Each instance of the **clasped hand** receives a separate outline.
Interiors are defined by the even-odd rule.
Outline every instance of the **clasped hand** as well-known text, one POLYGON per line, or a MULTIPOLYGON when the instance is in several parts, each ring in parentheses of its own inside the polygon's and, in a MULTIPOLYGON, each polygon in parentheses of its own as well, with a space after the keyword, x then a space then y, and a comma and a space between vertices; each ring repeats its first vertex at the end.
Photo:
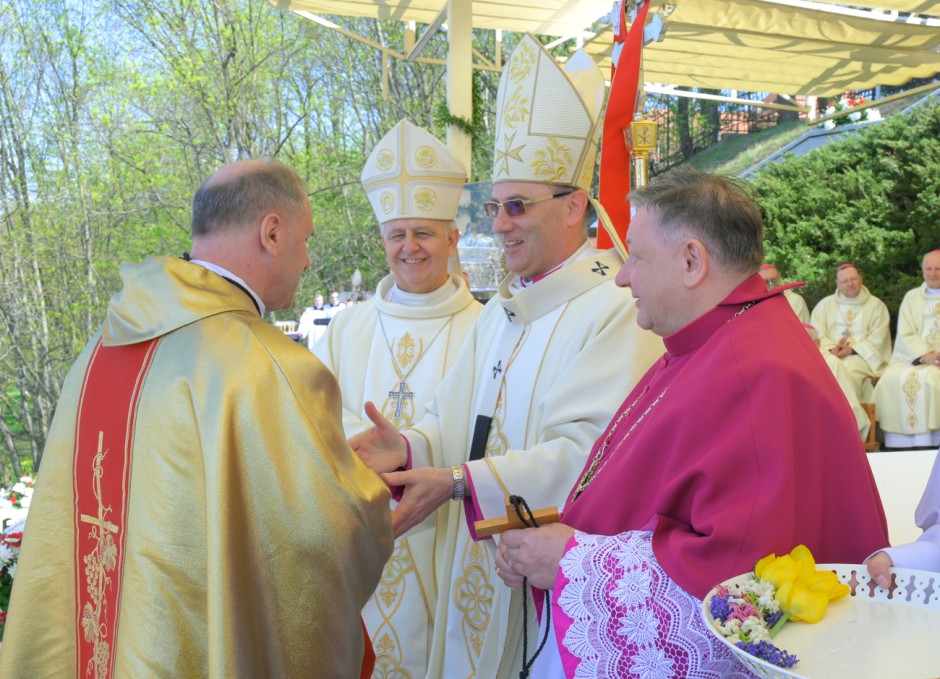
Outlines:
POLYGON ((375 426, 349 439, 349 444, 365 465, 379 474, 384 482, 391 487, 402 487, 403 494, 392 514, 392 525, 395 538, 399 537, 420 523, 453 495, 453 478, 451 470, 428 467, 399 471, 407 465, 408 458, 407 445, 396 427, 382 415, 372 402, 365 402, 365 412, 375 426))
POLYGON ((404 467, 407 463, 407 445, 396 427, 386 418, 379 411, 373 402, 367 401, 364 406, 366 414, 373 423, 373 427, 350 438, 348 442, 352 449, 367 467, 379 474, 396 470, 404 467))
POLYGON ((495 559, 498 575, 508 587, 519 590, 522 586, 524 576, 530 585, 543 590, 551 589, 554 585, 561 559, 574 532, 573 528, 561 523, 554 523, 542 527, 508 530, 502 533, 495 559))

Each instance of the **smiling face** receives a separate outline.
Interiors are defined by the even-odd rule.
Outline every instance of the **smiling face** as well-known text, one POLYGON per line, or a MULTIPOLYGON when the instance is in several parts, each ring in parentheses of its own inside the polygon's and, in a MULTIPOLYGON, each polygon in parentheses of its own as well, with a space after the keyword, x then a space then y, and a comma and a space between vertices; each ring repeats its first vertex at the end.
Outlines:
POLYGON ((862 277, 854 267, 846 267, 837 272, 836 278, 837 288, 845 297, 854 298, 860 293, 863 283, 862 277))
MULTIPOLYGON (((545 200, 525 206, 525 214, 514 217, 509 216, 505 208, 500 207, 493 223, 493 231, 501 240, 504 250, 508 269, 522 277, 533 278, 546 273, 563 262, 575 252, 586 240, 586 231, 583 221, 584 214, 583 209, 573 209, 574 201, 579 200, 575 192, 566 196, 545 200)), ((492 186, 492 200, 500 203, 515 199, 529 200, 566 192, 568 188, 525 182, 502 182, 492 186)))
POLYGON ((448 278, 448 258, 456 252, 458 233, 449 221, 405 218, 385 222, 381 227, 382 240, 389 266, 398 287, 403 291, 422 294, 432 292, 442 286, 448 278))
POLYGON ((936 289, 940 289, 940 252, 931 252, 924 256, 922 263, 922 271, 924 280, 930 288, 936 289))
POLYGON ((680 254, 680 246, 666 242, 659 233, 658 214, 647 208, 640 208, 631 219, 627 239, 630 255, 617 274, 616 282, 619 287, 629 287, 636 302, 638 312, 637 322, 640 327, 650 330, 660 336, 670 335, 685 325, 683 310, 684 288, 681 282, 682 260, 680 254))

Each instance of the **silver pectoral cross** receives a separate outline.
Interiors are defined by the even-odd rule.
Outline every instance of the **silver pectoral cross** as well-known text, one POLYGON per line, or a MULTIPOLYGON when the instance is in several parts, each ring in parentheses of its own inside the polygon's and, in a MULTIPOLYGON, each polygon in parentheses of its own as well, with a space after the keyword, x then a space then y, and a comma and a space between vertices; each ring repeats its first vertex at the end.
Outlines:
POLYGON ((402 380, 397 391, 389 391, 387 396, 396 398, 396 406, 394 416, 396 418, 400 418, 404 399, 414 399, 414 393, 405 391, 406 381, 402 380))

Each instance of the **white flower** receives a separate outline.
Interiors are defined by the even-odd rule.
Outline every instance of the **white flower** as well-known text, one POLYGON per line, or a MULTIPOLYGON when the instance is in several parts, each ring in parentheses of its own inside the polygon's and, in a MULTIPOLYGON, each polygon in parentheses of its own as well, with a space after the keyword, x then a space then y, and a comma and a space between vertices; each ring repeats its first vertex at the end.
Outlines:
POLYGON ((2 531, 5 536, 12 533, 19 533, 23 532, 26 522, 26 518, 24 517, 10 523, 5 530, 2 531))
POLYGON ((15 575, 15 572, 17 565, 18 562, 14 562, 8 567, 7 571, 11 579, 14 579, 15 575))
POLYGON ((764 622, 760 617, 755 616, 751 616, 745 620, 741 626, 741 631, 753 642, 766 641, 770 641, 770 637, 769 632, 764 622))
POLYGON ((716 625, 722 634, 727 637, 738 637, 741 633, 741 621, 736 618, 732 618, 723 624, 716 621, 716 625))
POLYGON ((16 556, 16 552, 4 543, 0 543, 0 571, 14 560, 16 556))

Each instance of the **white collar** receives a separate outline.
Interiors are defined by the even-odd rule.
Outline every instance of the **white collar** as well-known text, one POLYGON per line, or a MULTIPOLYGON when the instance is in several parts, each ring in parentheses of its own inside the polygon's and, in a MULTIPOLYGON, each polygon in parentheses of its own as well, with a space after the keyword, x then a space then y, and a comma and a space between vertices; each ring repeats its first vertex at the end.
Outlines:
POLYGON ((190 263, 201 266, 241 285, 251 296, 255 302, 259 310, 261 316, 264 317, 266 311, 266 307, 257 294, 243 279, 224 268, 211 262, 195 259, 189 259, 190 263))
POLYGON ((449 275, 444 284, 437 289, 428 293, 413 293, 405 291, 399 288, 396 283, 392 286, 387 294, 386 301, 404 306, 415 307, 435 306, 444 302, 452 295, 456 292, 458 285, 449 275))

